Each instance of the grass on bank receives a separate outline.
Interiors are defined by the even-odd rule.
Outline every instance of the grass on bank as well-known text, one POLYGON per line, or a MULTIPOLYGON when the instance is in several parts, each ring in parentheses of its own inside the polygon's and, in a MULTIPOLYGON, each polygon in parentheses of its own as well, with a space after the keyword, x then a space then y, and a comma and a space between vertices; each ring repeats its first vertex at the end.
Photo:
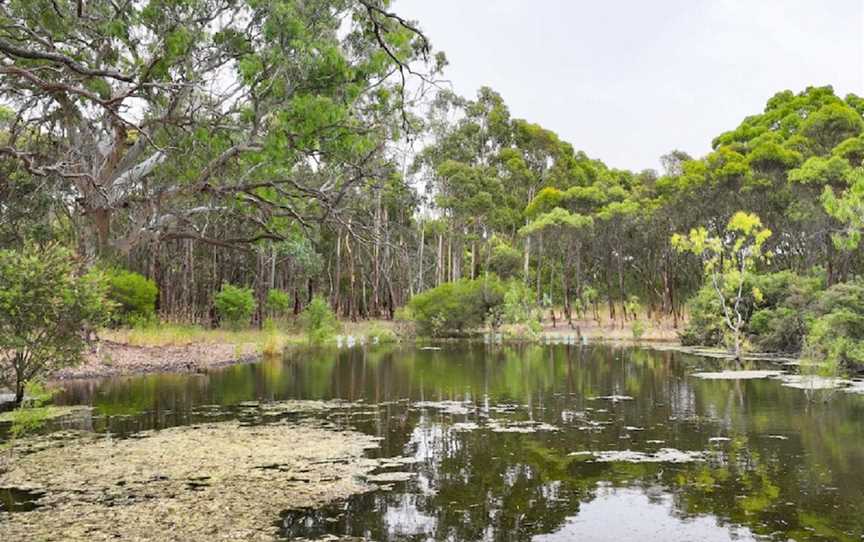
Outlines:
MULTIPOLYGON (((166 322, 131 328, 113 329, 103 330, 100 334, 101 339, 137 347, 152 347, 185 346, 195 344, 231 344, 241 347, 255 346, 256 350, 266 355, 280 354, 286 346, 304 344, 308 342, 305 332, 292 322, 271 323, 261 330, 252 328, 236 330, 222 328, 212 329, 197 325, 166 322)), ((366 321, 357 323, 343 322, 340 334, 366 338, 371 342, 392 342, 397 339, 393 323, 386 321, 366 321)))

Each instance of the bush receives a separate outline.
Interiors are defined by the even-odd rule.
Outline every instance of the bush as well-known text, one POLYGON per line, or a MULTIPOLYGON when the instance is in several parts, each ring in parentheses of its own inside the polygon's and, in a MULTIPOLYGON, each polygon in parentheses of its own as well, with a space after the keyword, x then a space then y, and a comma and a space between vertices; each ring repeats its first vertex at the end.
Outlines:
POLYGON ((371 343, 384 344, 389 344, 398 342, 398 336, 396 332, 377 323, 375 323, 370 326, 366 332, 367 341, 371 343))
POLYGON ((642 320, 637 319, 632 322, 631 329, 632 335, 634 340, 640 340, 644 334, 646 330, 646 326, 642 320))
POLYGON ((704 285, 688 303, 689 319, 687 324, 678 336, 683 346, 720 346, 724 345, 725 327, 721 313, 722 309, 716 294, 710 285, 704 285))
POLYGON ((113 304, 107 297, 107 282, 103 274, 94 271, 81 275, 72 252, 58 245, 43 246, 27 245, 19 250, 0 250, 0 384, 14 390, 16 405, 22 401, 27 383, 57 369, 79 362, 86 343, 87 330, 101 326, 106 322, 113 304))
POLYGON ((858 280, 853 282, 837 284, 819 294, 807 330, 805 354, 817 361, 830 365, 857 368, 864 366, 864 282, 858 280))
POLYGON ((249 324, 250 319, 256 308, 256 304, 253 293, 252 288, 241 288, 225 283, 220 291, 214 296, 214 303, 218 314, 221 320, 229 327, 233 329, 239 329, 249 324))
POLYGON ((109 288, 109 298, 117 304, 117 308, 112 319, 114 323, 130 325, 137 322, 148 321, 153 319, 155 315, 155 307, 158 289, 154 281, 134 272, 120 269, 112 269, 107 272, 109 288))
POLYGON ((328 302, 319 296, 315 296, 305 309, 301 315, 301 322, 310 343, 315 344, 320 344, 331 338, 339 329, 338 321, 328 302))
MULTIPOLYGON (((748 294, 742 298, 742 313, 745 319, 744 333, 747 339, 758 351, 785 353, 800 352, 807 331, 807 315, 812 315, 818 292, 824 288, 824 278, 820 276, 800 276, 790 271, 748 275, 743 288, 748 294)), ((725 346, 727 329, 723 322, 720 304, 711 285, 706 283, 690 302, 690 320, 680 336, 683 345, 725 346)))
POLYGON ((266 308, 268 312, 272 317, 281 318, 285 317, 291 311, 291 300, 288 293, 277 289, 270 289, 267 293, 266 304, 266 308))
POLYGON ((485 279, 465 280, 443 284, 413 297, 408 305, 420 334, 431 336, 457 336, 482 328, 491 312, 504 302, 505 288, 497 277, 491 276, 485 279))
POLYGON ((504 334, 510 338, 523 340, 536 338, 542 330, 542 326, 540 322, 540 309, 536 302, 534 291, 520 280, 513 280, 506 282, 502 305, 491 310, 491 323, 493 328, 502 325, 504 334))

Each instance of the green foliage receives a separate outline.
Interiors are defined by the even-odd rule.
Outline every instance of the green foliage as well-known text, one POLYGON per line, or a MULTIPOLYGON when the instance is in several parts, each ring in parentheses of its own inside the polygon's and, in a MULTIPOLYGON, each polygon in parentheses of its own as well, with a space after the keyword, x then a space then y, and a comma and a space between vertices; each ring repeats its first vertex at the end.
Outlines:
POLYGON ((500 312, 500 322, 505 325, 525 326, 532 336, 538 334, 541 330, 541 321, 540 309, 537 304, 535 295, 532 289, 520 280, 513 279, 503 284, 505 288, 503 302, 495 312, 500 312))
POLYGON ((732 216, 727 225, 723 236, 709 236, 708 231, 703 227, 692 229, 688 236, 676 234, 672 236, 671 243, 677 251, 694 253, 701 258, 707 282, 711 285, 719 303, 720 313, 722 321, 731 335, 731 346, 736 356, 740 356, 742 348, 742 333, 746 320, 746 313, 743 301, 748 294, 758 303, 762 298, 761 291, 755 287, 746 292, 744 288, 748 276, 754 272, 757 264, 767 258, 762 249, 772 232, 763 226, 757 215, 739 211, 732 216))
POLYGON ((720 305, 720 301, 711 285, 705 284, 691 299, 688 303, 689 318, 687 324, 678 336, 683 346, 691 346, 703 345, 708 346, 724 346, 725 326, 720 305))
POLYGON ((155 317, 155 307, 158 289, 154 281, 134 272, 121 269, 111 269, 106 273, 109 286, 109 298, 116 303, 117 307, 113 319, 116 323, 129 324, 142 321, 148 321, 155 317))
POLYGON ((277 289, 271 289, 267 292, 266 303, 266 309, 271 316, 278 318, 282 318, 286 316, 291 309, 291 299, 288 293, 277 289))
POLYGON ((488 268, 490 271, 503 279, 513 278, 519 276, 522 270, 522 261, 523 256, 521 251, 502 241, 497 241, 492 245, 488 268))
POLYGON ((864 366, 864 281, 857 280, 852 282, 837 284, 819 294, 813 310, 813 317, 809 324, 806 339, 806 354, 817 361, 831 365, 860 368, 864 366))
POLYGON ((631 330, 634 340, 640 340, 646 331, 646 327, 645 323, 641 320, 637 319, 632 322, 631 326, 631 330))
POLYGON ((439 337, 444 336, 457 336, 482 328, 492 310, 503 304, 506 289, 497 277, 491 276, 487 278, 473 280, 465 279, 455 282, 443 284, 413 297, 409 303, 412 316, 418 328, 418 332, 423 335, 439 337))
POLYGON ((239 329, 250 324, 250 319, 256 308, 256 302, 251 288, 241 288, 225 283, 222 288, 214 297, 214 304, 221 320, 229 327, 233 329, 239 329))
POLYGON ((24 399, 21 403, 20 408, 12 412, 10 433, 13 438, 17 438, 38 432, 51 417, 51 411, 44 406, 52 399, 57 390, 53 388, 48 388, 38 381, 30 381, 25 385, 24 399))
MULTIPOLYGON (((802 350, 808 330, 808 323, 817 313, 817 299, 824 287, 825 277, 819 275, 801 276, 789 271, 760 274, 751 273, 747 274, 739 307, 743 319, 742 332, 755 349, 762 352, 796 353, 802 350)), ((720 302, 712 286, 706 283, 689 304, 690 318, 680 337, 683 345, 728 346, 729 339, 720 302)))
POLYGON ((106 299, 107 289, 105 277, 94 270, 83 275, 72 252, 56 244, 41 246, 28 244, 19 250, 0 250, 0 384, 15 391, 18 402, 23 398, 25 385, 32 380, 62 367, 78 363, 86 343, 86 331, 104 325, 109 315, 112 303, 106 299))
POLYGON ((301 315, 301 322, 307 336, 308 341, 312 344, 320 344, 330 339, 339 329, 339 323, 328 302, 322 296, 315 296, 305 309, 301 315))
POLYGON ((376 322, 371 325, 365 332, 366 337, 368 342, 374 344, 390 344, 398 342, 399 338, 396 332, 392 329, 383 326, 376 322))

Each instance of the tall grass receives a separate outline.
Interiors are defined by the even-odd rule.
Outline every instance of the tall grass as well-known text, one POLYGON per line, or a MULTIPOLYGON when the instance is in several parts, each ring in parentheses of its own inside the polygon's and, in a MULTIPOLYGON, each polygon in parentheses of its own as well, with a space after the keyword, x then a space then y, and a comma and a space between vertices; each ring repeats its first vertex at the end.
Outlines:
POLYGON ((219 344, 256 345, 259 351, 266 354, 275 354, 281 352, 289 343, 301 341, 300 337, 283 330, 274 328, 262 330, 254 329, 233 330, 227 329, 209 329, 196 325, 164 323, 127 329, 107 330, 102 332, 100 337, 114 342, 141 347, 154 347, 185 346, 193 344, 219 344))

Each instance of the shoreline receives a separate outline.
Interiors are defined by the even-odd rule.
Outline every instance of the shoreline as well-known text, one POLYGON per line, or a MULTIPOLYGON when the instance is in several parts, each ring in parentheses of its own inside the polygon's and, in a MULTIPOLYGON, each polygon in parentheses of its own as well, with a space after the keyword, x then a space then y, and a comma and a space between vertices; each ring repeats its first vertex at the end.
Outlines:
MULTIPOLYGON (((267 356, 261 342, 267 333, 253 331, 236 337, 217 335, 176 343, 133 344, 121 334, 101 339, 96 350, 85 354, 83 363, 77 366, 63 368, 48 376, 48 382, 62 382, 74 380, 88 380, 162 373, 173 374, 203 373, 208 370, 255 362, 267 356)), ((677 331, 669 327, 653 328, 639 339, 634 339, 630 327, 599 325, 592 323, 580 322, 572 328, 566 324, 557 326, 545 325, 538 339, 514 340, 503 338, 500 344, 577 344, 581 335, 585 340, 585 344, 598 343, 638 346, 664 351, 673 351, 715 358, 730 359, 732 354, 715 348, 682 346, 677 339, 677 331)), ((744 361, 794 362, 798 357, 789 355, 758 353, 748 353, 744 361)), ((303 341, 298 335, 284 335, 280 351, 297 346, 303 341)), ((380 326, 383 322, 375 321, 362 326, 352 326, 344 331, 365 339, 364 328, 370 326, 380 326)), ((416 337, 399 339, 402 344, 422 344, 430 339, 416 337)), ((447 343, 448 339, 431 339, 432 342, 447 343)), ((375 344, 370 339, 356 344, 375 344)), ((389 328, 395 324, 384 322, 389 328)))
POLYGON ((212 369, 253 362, 263 356, 254 344, 214 343, 191 343, 186 345, 142 346, 102 340, 97 351, 86 354, 84 362, 77 366, 63 368, 49 375, 48 381, 60 381, 98 379, 160 373, 184 374, 201 372, 212 369))

